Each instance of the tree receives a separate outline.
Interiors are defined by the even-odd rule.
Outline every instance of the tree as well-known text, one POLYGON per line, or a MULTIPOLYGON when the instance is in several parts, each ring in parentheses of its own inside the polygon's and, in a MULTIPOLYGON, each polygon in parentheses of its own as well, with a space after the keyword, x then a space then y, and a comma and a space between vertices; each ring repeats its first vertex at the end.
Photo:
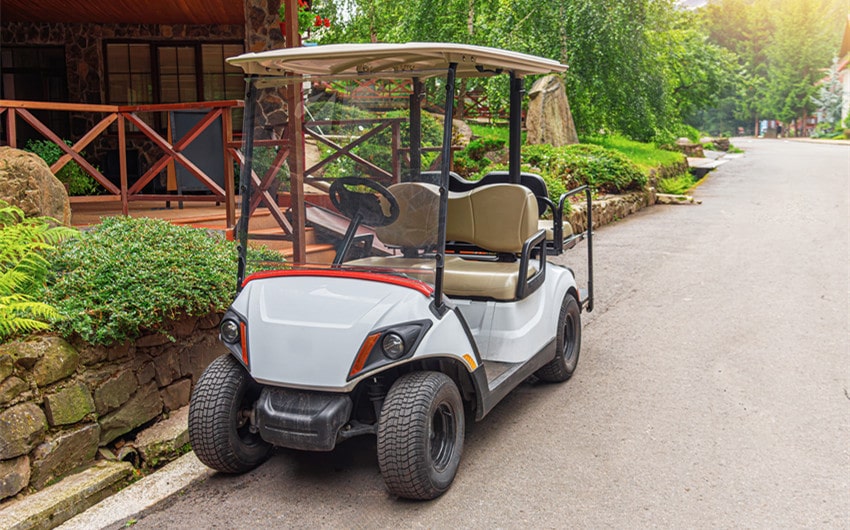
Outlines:
POLYGON ((834 129, 840 125, 843 99, 843 88, 839 74, 839 62, 836 56, 827 72, 827 77, 820 82, 818 95, 813 97, 813 101, 822 115, 824 121, 834 129))

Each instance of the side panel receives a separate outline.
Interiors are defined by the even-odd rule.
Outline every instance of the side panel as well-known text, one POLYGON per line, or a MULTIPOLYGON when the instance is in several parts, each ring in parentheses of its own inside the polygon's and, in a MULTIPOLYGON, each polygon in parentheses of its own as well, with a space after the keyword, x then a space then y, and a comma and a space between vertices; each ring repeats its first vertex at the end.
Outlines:
POLYGON ((469 300, 454 300, 470 327, 484 361, 494 361, 510 363, 525 362, 545 347, 554 338, 561 301, 570 287, 575 287, 575 279, 567 269, 547 263, 546 280, 543 286, 530 296, 520 301, 512 302, 479 301, 469 300))

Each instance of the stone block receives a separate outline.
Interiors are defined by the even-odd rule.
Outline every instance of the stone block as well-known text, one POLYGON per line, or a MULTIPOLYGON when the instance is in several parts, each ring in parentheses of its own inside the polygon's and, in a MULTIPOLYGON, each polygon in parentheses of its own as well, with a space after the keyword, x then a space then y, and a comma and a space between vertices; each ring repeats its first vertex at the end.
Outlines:
POLYGON ((193 383, 197 381, 200 376, 209 364, 218 357, 225 354, 228 354, 228 350, 220 343, 216 337, 209 335, 198 343, 182 351, 180 357, 180 372, 183 377, 191 377, 193 383))
POLYGON ((37 347, 31 342, 15 341, 0 345, 0 356, 9 356, 15 364, 27 370, 32 369, 43 354, 41 348, 37 347))
POLYGON ((205 331, 215 329, 217 330, 222 318, 222 314, 213 313, 200 318, 197 325, 197 329, 205 331))
POLYGON ((148 360, 138 365, 136 369, 136 375, 137 381, 140 386, 144 385, 154 379, 156 375, 156 369, 155 364, 152 360, 148 360))
POLYGON ((89 389, 82 382, 76 382, 61 391, 44 396, 44 403, 45 411, 48 421, 51 426, 69 425, 80 421, 87 415, 95 411, 95 405, 89 389))
POLYGON ((139 386, 134 373, 130 370, 125 370, 116 373, 111 377, 103 382, 95 389, 94 396, 94 400, 98 414, 102 415, 114 410, 127 402, 139 386))
POLYGON ((27 344, 33 344, 38 343, 43 352, 42 356, 36 363, 31 371, 37 387, 43 387, 72 375, 76 370, 79 360, 79 354, 72 346, 62 339, 57 337, 42 337, 35 341, 28 342, 27 344))
POLYGON ((30 474, 29 457, 25 455, 11 460, 0 461, 0 500, 15 495, 29 484, 30 474))
POLYGON ((107 351, 107 357, 109 361, 114 361, 126 358, 130 355, 133 349, 133 344, 128 342, 123 343, 109 347, 107 351))
POLYGON ((38 445, 32 454, 32 475, 29 483, 37 489, 41 489, 49 482, 64 475, 70 471, 93 461, 97 452, 99 442, 100 430, 99 424, 94 423, 61 434, 38 445))
POLYGON ((162 401, 156 383, 151 382, 143 387, 139 388, 133 396, 120 408, 102 417, 99 422, 101 427, 100 445, 105 445, 120 436, 156 418, 162 411, 162 401))
POLYGON ((14 361, 11 355, 7 354, 0 354, 0 381, 4 380, 8 377, 13 374, 14 368, 14 361))
POLYGON ((188 337, 192 334, 198 321, 198 317, 186 317, 174 322, 172 325, 173 334, 177 337, 188 337))
POLYGON ((160 392, 166 411, 173 411, 185 406, 189 403, 190 396, 191 392, 192 384, 190 379, 182 379, 160 390, 160 392))
POLYGON ((97 463, 85 470, 67 477, 58 483, 5 507, 2 512, 4 528, 16 529, 45 528, 55 528, 72 517, 82 512, 117 491, 132 476, 133 466, 126 462, 104 462, 97 463))
POLYGON ((87 345, 80 348, 79 352, 80 356, 80 362, 86 366, 91 366, 107 360, 108 356, 107 348, 102 346, 93 346, 87 345))
POLYGON ((0 385, 0 405, 5 404, 10 402, 28 390, 29 387, 26 382, 15 376, 13 376, 4 380, 0 385))
POLYGON ((154 364, 156 372, 156 381, 159 387, 164 387, 169 385, 176 379, 181 377, 179 361, 179 352, 174 348, 169 348, 158 357, 157 357, 154 364))
POLYGON ((189 443, 188 432, 188 407, 184 407, 173 412, 170 417, 144 430, 137 435, 135 445, 147 465, 154 467, 164 459, 169 460, 178 455, 182 447, 189 443))
POLYGON ((135 341, 136 348, 149 348, 169 344, 171 341, 169 337, 163 334, 159 333, 147 335, 141 337, 135 341))
POLYGON ((46 417, 40 408, 32 403, 23 403, 5 410, 0 416, 0 460, 5 460, 26 454, 42 440, 46 427, 46 417))

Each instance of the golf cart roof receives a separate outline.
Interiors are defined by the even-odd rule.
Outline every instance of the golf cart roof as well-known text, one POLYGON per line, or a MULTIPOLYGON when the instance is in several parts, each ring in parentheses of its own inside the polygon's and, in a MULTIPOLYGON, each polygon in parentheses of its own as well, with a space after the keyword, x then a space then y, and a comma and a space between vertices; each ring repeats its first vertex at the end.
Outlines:
POLYGON ((565 71, 567 66, 553 60, 516 52, 487 47, 450 43, 408 43, 400 44, 378 43, 360 44, 338 44, 278 49, 257 53, 248 53, 227 59, 230 64, 242 68, 245 73, 263 76, 287 76, 296 75, 342 77, 426 77, 447 71, 450 63, 457 63, 457 77, 479 77, 501 72, 513 72, 520 77, 536 74, 545 74, 565 71))

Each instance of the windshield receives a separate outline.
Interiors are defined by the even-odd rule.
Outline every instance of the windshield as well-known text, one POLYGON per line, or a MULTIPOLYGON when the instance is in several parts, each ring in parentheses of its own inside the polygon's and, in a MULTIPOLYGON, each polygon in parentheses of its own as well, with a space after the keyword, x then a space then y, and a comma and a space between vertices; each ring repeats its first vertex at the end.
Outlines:
POLYGON ((443 133, 442 108, 445 97, 445 79, 433 76, 426 79, 330 79, 314 77, 296 84, 285 78, 260 78, 255 81, 256 106, 246 102, 246 112, 253 108, 253 136, 246 134, 241 153, 252 155, 249 239, 281 250, 288 267, 325 268, 332 267, 397 274, 434 284, 439 225, 439 174, 443 133), (287 91, 301 86, 303 95, 305 236, 306 260, 296 264, 291 249, 293 226, 290 172, 292 158, 287 133, 289 113, 285 102, 287 91), (419 103, 411 113, 410 101, 419 103))

